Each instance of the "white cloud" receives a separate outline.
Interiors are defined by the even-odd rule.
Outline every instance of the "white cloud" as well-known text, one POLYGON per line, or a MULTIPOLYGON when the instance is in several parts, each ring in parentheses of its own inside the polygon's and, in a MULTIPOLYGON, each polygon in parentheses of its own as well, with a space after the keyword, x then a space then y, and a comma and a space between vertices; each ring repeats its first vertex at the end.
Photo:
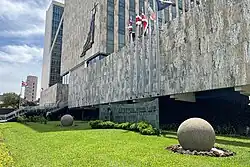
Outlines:
POLYGON ((41 27, 34 25, 29 29, 23 30, 4 30, 1 32, 0 30, 0 36, 3 37, 29 37, 35 35, 40 35, 44 33, 44 29, 43 26, 39 26, 41 27))
POLYGON ((31 2, 26 0, 24 1, 3 0, 2 0, 0 2, 0 17, 4 17, 10 20, 16 20, 21 17, 24 16, 28 17, 27 16, 35 18, 44 20, 45 16, 45 15, 44 11, 46 10, 45 7, 47 6, 37 6, 33 3, 31 3, 32 1, 31 2))
MULTIPOLYGON (((0 20, 7 22, 7 24, 6 25, 2 25, 3 28, 0 27, 0 37, 28 37, 34 35, 43 35, 45 30, 45 25, 46 10, 47 10, 49 6, 51 1, 47 0, 42 0, 44 1, 38 0, 0 0, 0 20), (4 30, 2 29, 5 28, 4 30)), ((64 2, 63 0, 59 0, 59 2, 64 2)))
POLYGON ((0 50, 0 59, 2 62, 15 63, 28 63, 35 60, 36 61, 38 61, 42 60, 42 48, 39 48, 35 46, 21 45, 6 45, 8 46, 1 47, 0 50))
MULTIPOLYGON (((20 84, 22 80, 25 80, 28 75, 33 75, 38 76, 39 80, 38 85, 38 97, 40 94, 40 82, 42 66, 42 50, 41 46, 35 46, 33 39, 43 39, 40 37, 44 35, 46 11, 51 3, 51 0, 0 0, 0 94, 6 92, 13 92, 20 93, 20 84), (15 42, 13 43, 7 43, 9 42, 15 42)), ((42 45, 44 41, 38 42, 36 40, 35 44, 42 45)), ((56 0, 60 2, 64 2, 64 0, 56 0)))
POLYGON ((0 31, 0 37, 20 37, 20 35, 24 37, 34 35, 42 35, 44 32, 44 25, 46 13, 46 7, 48 6, 40 6, 35 3, 35 1, 29 1, 25 0, 21 1, 5 0, 0 0, 0 18, 3 22, 8 23, 3 25, 0 31))

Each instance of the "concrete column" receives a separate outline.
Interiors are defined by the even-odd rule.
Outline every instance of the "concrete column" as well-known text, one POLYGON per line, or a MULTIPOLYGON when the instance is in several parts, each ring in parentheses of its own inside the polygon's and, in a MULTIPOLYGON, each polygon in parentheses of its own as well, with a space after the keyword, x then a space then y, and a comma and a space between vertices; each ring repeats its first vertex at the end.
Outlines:
MULTIPOLYGON (((129 16, 130 18, 129 13, 129 0, 127 0, 125 4, 125 23, 126 27, 128 26, 129 16)), ((125 29, 125 44, 127 45, 129 42, 130 37, 128 28, 125 29)))
POLYGON ((118 35, 119 15, 118 16, 119 10, 119 0, 115 1, 114 2, 114 52, 117 52, 118 50, 118 46, 119 48, 118 43, 118 35))
POLYGON ((178 0, 176 0, 176 18, 180 17, 179 16, 179 4, 178 0))
POLYGON ((168 7, 169 11, 169 21, 172 21, 172 6, 170 6, 168 7))
POLYGON ((185 17, 185 13, 186 7, 185 9, 186 5, 185 7, 186 3, 185 0, 182 0, 182 11, 183 17, 185 17))
POLYGON ((135 10, 136 14, 140 14, 139 13, 141 7, 139 5, 139 0, 135 0, 135 10))

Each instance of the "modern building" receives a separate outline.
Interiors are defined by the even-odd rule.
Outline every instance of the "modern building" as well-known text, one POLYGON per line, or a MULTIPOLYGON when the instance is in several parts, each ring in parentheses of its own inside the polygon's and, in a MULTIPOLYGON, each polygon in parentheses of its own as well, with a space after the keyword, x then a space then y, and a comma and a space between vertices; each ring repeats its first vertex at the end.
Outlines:
MULTIPOLYGON (((135 42, 130 42, 129 31, 126 27, 130 16, 135 20, 135 16, 146 7, 144 1, 138 0, 119 1, 109 0, 84 1, 79 0, 65 0, 63 40, 61 63, 61 74, 64 83, 68 84, 68 106, 70 110, 78 109, 83 110, 93 108, 99 108, 100 119, 109 119, 109 109, 111 109, 114 120, 118 122, 145 120, 157 126, 161 122, 169 122, 173 120, 178 123, 190 117, 203 117, 211 121, 218 122, 222 120, 226 123, 232 121, 238 111, 245 112, 248 107, 250 91, 250 76, 248 72, 250 67, 248 46, 250 39, 249 34, 242 34, 244 28, 250 29, 241 25, 246 25, 246 19, 249 23, 249 12, 242 13, 242 17, 238 18, 229 14, 221 15, 221 11, 227 11, 234 5, 233 11, 249 11, 249 6, 231 2, 225 2, 225 4, 215 1, 211 5, 209 1, 196 4, 185 1, 172 0, 176 2, 186 3, 184 7, 179 4, 158 12, 159 16, 159 27, 152 23, 155 32, 141 38, 136 38, 135 42), (235 26, 240 29, 235 33, 235 26), (213 116, 217 113, 221 113, 218 117, 213 116), (226 115, 228 118, 218 119, 226 115)), ((44 97, 56 99, 56 92, 67 92, 51 88, 51 91, 47 91, 50 96, 44 93, 44 97)), ((150 6, 155 10, 156 0, 149 0, 150 6)), ((249 4, 247 0, 243 0, 245 4, 249 4)))
POLYGON ((51 6, 50 4, 49 8, 46 13, 46 19, 45 32, 44 45, 43 60, 42 73, 41 88, 44 90, 53 85, 57 83, 61 83, 62 82, 62 78, 60 75, 61 60, 62 38, 63 26, 63 22, 62 15, 63 17, 64 6, 63 4, 56 1, 52 1, 51 6))
POLYGON ((34 76, 27 76, 27 81, 26 79, 27 86, 25 87, 24 98, 26 100, 32 102, 36 101, 37 95, 37 91, 38 77, 34 76))
MULTIPOLYGON (((141 0, 100 0, 84 2, 77 0, 71 0, 73 1, 65 0, 65 6, 63 44, 62 52, 61 75, 63 78, 64 83, 68 83, 69 79, 70 71, 82 65, 87 66, 94 63, 112 53, 120 51, 130 40, 128 25, 128 23, 131 17, 133 21, 133 32, 136 28, 135 23, 136 16, 146 12, 148 10, 148 6, 154 10, 156 9, 156 5, 155 0, 147 0, 149 1, 141 0)), ((159 24, 161 25, 168 21, 168 17, 163 17, 164 11, 159 16, 159 24)), ((172 10, 172 18, 176 18, 176 7, 170 6, 172 10)))

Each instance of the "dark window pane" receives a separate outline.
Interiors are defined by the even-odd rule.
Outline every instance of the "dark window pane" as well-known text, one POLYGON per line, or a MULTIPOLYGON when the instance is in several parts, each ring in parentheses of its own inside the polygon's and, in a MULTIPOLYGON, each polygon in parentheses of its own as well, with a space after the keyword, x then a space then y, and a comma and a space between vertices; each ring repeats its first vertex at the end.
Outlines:
POLYGON ((108 30, 107 37, 107 51, 108 53, 112 53, 114 50, 114 0, 108 0, 107 7, 108 8, 107 15, 108 13, 107 20, 107 26, 108 30))

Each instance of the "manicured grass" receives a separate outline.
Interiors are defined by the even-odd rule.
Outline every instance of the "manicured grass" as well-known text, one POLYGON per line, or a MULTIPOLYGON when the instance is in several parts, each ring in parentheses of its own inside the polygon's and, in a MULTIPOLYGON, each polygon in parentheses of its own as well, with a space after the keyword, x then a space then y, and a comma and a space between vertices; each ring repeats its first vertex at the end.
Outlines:
POLYGON ((14 165, 14 163, 13 159, 10 154, 4 142, 4 140, 2 132, 2 128, 0 128, 1 132, 0 130, 0 167, 9 167, 14 165))
POLYGON ((91 130, 86 123, 81 122, 77 122, 75 127, 67 128, 63 128, 56 126, 59 122, 49 122, 47 125, 32 123, 28 125, 24 125, 17 123, 0 124, 0 132, 2 132, 4 138, 4 142, 9 150, 15 162, 15 167, 83 167, 87 166, 100 167, 145 167, 149 166, 154 167, 169 167, 173 166, 180 167, 184 166, 189 167, 193 166, 198 167, 225 167, 250 166, 250 140, 225 137, 218 137, 217 146, 229 149, 237 153, 235 157, 225 158, 203 157, 198 156, 182 155, 173 153, 164 149, 168 146, 178 143, 176 139, 176 135, 170 133, 164 136, 159 137, 155 136, 145 136, 132 132, 121 130, 91 130))

